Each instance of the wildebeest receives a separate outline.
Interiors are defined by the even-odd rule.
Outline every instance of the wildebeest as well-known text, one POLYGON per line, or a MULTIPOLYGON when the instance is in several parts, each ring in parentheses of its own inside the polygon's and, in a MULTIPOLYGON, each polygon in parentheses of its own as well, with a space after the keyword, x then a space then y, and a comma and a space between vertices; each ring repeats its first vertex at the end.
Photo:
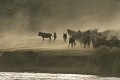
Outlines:
POLYGON ((81 43, 82 32, 79 30, 78 32, 68 29, 67 30, 67 34, 68 32, 69 36, 71 36, 76 40, 77 40, 81 43))
POLYGON ((57 34, 55 33, 53 34, 54 40, 55 41, 57 37, 57 34))
POLYGON ((90 49, 91 38, 90 35, 90 30, 88 30, 83 32, 82 33, 81 42, 83 43, 84 47, 85 49, 87 45, 90 49))
POLYGON ((77 35, 77 32, 70 29, 67 29, 67 34, 68 32, 69 36, 75 37, 73 36, 77 35))
POLYGON ((101 46, 105 46, 110 47, 110 40, 107 40, 108 36, 110 32, 110 30, 106 30, 102 32, 98 32, 98 29, 93 29, 95 30, 91 30, 91 35, 90 35, 93 47, 96 48, 100 47, 101 46))
POLYGON ((109 40, 106 40, 106 37, 102 38, 98 38, 92 41, 93 47, 96 48, 103 46, 105 46, 109 47, 109 40))
POLYGON ((79 40, 82 36, 82 32, 80 30, 77 32, 70 29, 67 29, 67 34, 68 32, 69 36, 72 36, 75 40, 79 40))
POLYGON ((120 46, 120 40, 118 40, 116 36, 113 36, 109 41, 110 48, 115 48, 113 47, 119 48, 120 46))
POLYGON ((72 37, 69 38, 68 50, 69 49, 70 43, 72 48, 75 47, 76 43, 75 44, 75 39, 72 37))
POLYGON ((84 48, 85 48, 87 44, 89 48, 90 46, 91 41, 94 47, 98 47, 103 45, 104 46, 108 46, 109 42, 110 41, 106 40, 110 31, 108 30, 106 30, 102 32, 98 32, 98 29, 93 29, 95 30, 89 30, 82 32, 82 43, 84 44, 84 48))
POLYGON ((110 32, 112 31, 110 30, 106 30, 102 32, 98 32, 98 29, 84 31, 80 31, 80 29, 78 32, 68 29, 67 30, 68 34, 74 38, 74 39, 79 41, 80 43, 84 45, 84 48, 86 48, 86 46, 90 47, 91 41, 94 48, 97 48, 101 46, 106 46, 111 48, 118 47, 116 48, 120 47, 120 40, 116 39, 115 40, 115 36, 113 39, 108 40, 110 32))
POLYGON ((90 45, 91 41, 90 36, 83 36, 81 39, 82 44, 83 43, 85 49, 87 45, 90 49, 90 45))
POLYGON ((68 29, 67 30, 68 34, 74 38, 74 39, 79 41, 81 45, 82 43, 84 46, 85 49, 87 45, 89 48, 90 46, 91 41, 90 34, 90 30, 89 30, 82 32, 79 30, 78 32, 68 29))
POLYGON ((106 39, 106 37, 102 38, 100 38, 93 41, 93 47, 96 48, 100 47, 101 46, 106 46, 110 48, 119 48, 120 46, 120 40, 113 38, 109 40, 106 39))
POLYGON ((66 43, 67 37, 67 33, 63 33, 63 38, 66 43))
POLYGON ((50 33, 40 32, 39 31, 38 36, 41 36, 43 39, 44 42, 44 38, 49 38, 49 42, 51 39, 52 34, 50 33))

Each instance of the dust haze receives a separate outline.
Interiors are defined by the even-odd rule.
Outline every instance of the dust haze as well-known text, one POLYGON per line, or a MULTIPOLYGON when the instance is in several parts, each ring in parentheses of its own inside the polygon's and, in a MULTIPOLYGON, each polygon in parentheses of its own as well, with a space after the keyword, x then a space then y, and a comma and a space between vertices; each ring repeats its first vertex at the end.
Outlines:
POLYGON ((66 33, 66 29, 72 29, 76 31, 81 30, 85 30, 97 28, 101 31, 108 29, 112 29, 115 31, 119 32, 120 30, 120 22, 119 24, 120 18, 120 1, 118 0, 0 0, 0 36, 1 38, 0 43, 1 49, 9 49, 16 48, 14 49, 27 48, 40 48, 38 47, 47 48, 45 47, 52 48, 67 48, 67 43, 64 43, 63 39, 62 38, 63 33, 66 33), (58 35, 57 41, 54 44, 53 40, 51 43, 49 43, 47 38, 43 44, 42 39, 42 38, 37 36, 39 31, 48 32, 52 33, 56 32, 58 35))

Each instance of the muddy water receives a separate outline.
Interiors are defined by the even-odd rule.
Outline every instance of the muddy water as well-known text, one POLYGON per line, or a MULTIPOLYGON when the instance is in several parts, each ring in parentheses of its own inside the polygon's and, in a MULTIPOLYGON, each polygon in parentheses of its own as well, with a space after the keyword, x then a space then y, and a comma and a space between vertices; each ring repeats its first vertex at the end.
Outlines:
POLYGON ((58 74, 44 73, 24 73, 10 72, 0 72, 0 80, 120 80, 120 78, 110 77, 100 77, 93 75, 88 75, 74 74, 58 74))

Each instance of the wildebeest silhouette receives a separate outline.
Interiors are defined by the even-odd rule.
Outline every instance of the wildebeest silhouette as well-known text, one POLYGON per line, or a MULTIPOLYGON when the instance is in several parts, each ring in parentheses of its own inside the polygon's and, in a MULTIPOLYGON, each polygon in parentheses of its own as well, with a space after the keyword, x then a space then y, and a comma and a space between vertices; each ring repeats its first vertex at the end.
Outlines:
POLYGON ((79 41, 81 43, 82 32, 80 30, 77 32, 70 29, 67 29, 67 31, 68 35, 73 37, 74 39, 79 41))
POLYGON ((67 37, 67 33, 63 33, 63 38, 66 43, 67 37))
POLYGON ((90 31, 91 30, 87 30, 87 31, 82 32, 81 42, 83 43, 85 49, 86 47, 87 46, 90 48, 91 39, 90 34, 91 36, 90 31))
POLYGON ((55 41, 57 37, 57 34, 55 33, 53 34, 54 40, 55 41))
POLYGON ((120 47, 120 40, 116 38, 118 37, 114 36, 109 40, 109 44, 110 46, 108 47, 113 48, 115 47, 118 48, 120 47))
POLYGON ((69 49, 70 43, 72 48, 75 47, 76 43, 75 44, 75 39, 74 38, 70 36, 69 40, 68 49, 69 49))
POLYGON ((70 29, 67 29, 67 33, 70 34, 68 35, 74 37, 72 36, 77 35, 77 32, 70 29))
POLYGON ((68 34, 74 38, 74 39, 79 41, 82 46, 83 43, 85 49, 87 45, 89 48, 90 46, 91 40, 91 36, 90 38, 91 34, 90 30, 85 31, 83 32, 79 30, 78 32, 68 29, 67 30, 68 34))
POLYGON ((88 36, 83 36, 81 39, 82 44, 83 42, 84 47, 85 49, 87 45, 90 49, 90 45, 91 41, 89 34, 88 36))
POLYGON ((52 34, 50 33, 40 32, 39 31, 38 36, 41 36, 43 39, 44 42, 44 38, 49 38, 49 42, 51 39, 52 34))
POLYGON ((92 29, 94 30, 90 30, 90 36, 93 47, 96 48, 101 46, 105 46, 110 47, 110 43, 109 45, 110 41, 111 40, 107 40, 108 36, 110 32, 110 30, 106 30, 102 32, 98 32, 98 29, 92 29))
POLYGON ((67 29, 67 31, 70 37, 71 35, 74 39, 79 41, 81 45, 82 44, 83 44, 85 49, 87 45, 89 48, 92 41, 92 44, 95 49, 96 48, 97 48, 101 46, 106 46, 112 48, 117 47, 115 48, 119 48, 120 46, 120 40, 115 38, 115 36, 111 39, 109 40, 110 37, 109 37, 111 30, 107 30, 100 32, 98 32, 98 29, 88 30, 84 31, 80 31, 80 29, 78 32, 70 29, 67 29))
POLYGON ((116 38, 112 38, 109 40, 105 39, 108 37, 104 37, 102 38, 97 38, 97 39, 93 41, 93 47, 96 48, 103 46, 106 46, 110 48, 120 48, 120 40, 119 40, 116 38))
POLYGON ((101 38, 98 38, 92 41, 93 47, 96 48, 103 46, 105 46, 109 47, 110 46, 109 43, 110 41, 105 39, 107 38, 105 37, 101 38))
POLYGON ((82 34, 82 33, 79 29, 78 33, 77 31, 70 30, 72 29, 67 29, 67 34, 68 32, 69 36, 73 36, 72 37, 77 40, 81 38, 82 34))

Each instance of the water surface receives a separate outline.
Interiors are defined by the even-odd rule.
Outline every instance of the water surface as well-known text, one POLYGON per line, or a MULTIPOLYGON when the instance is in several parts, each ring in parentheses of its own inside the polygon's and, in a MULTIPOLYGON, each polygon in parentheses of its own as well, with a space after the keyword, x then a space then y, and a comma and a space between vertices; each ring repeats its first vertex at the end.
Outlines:
POLYGON ((120 78, 110 77, 101 77, 94 75, 89 75, 75 74, 59 74, 45 73, 25 73, 11 72, 0 72, 0 80, 120 80, 120 78))

